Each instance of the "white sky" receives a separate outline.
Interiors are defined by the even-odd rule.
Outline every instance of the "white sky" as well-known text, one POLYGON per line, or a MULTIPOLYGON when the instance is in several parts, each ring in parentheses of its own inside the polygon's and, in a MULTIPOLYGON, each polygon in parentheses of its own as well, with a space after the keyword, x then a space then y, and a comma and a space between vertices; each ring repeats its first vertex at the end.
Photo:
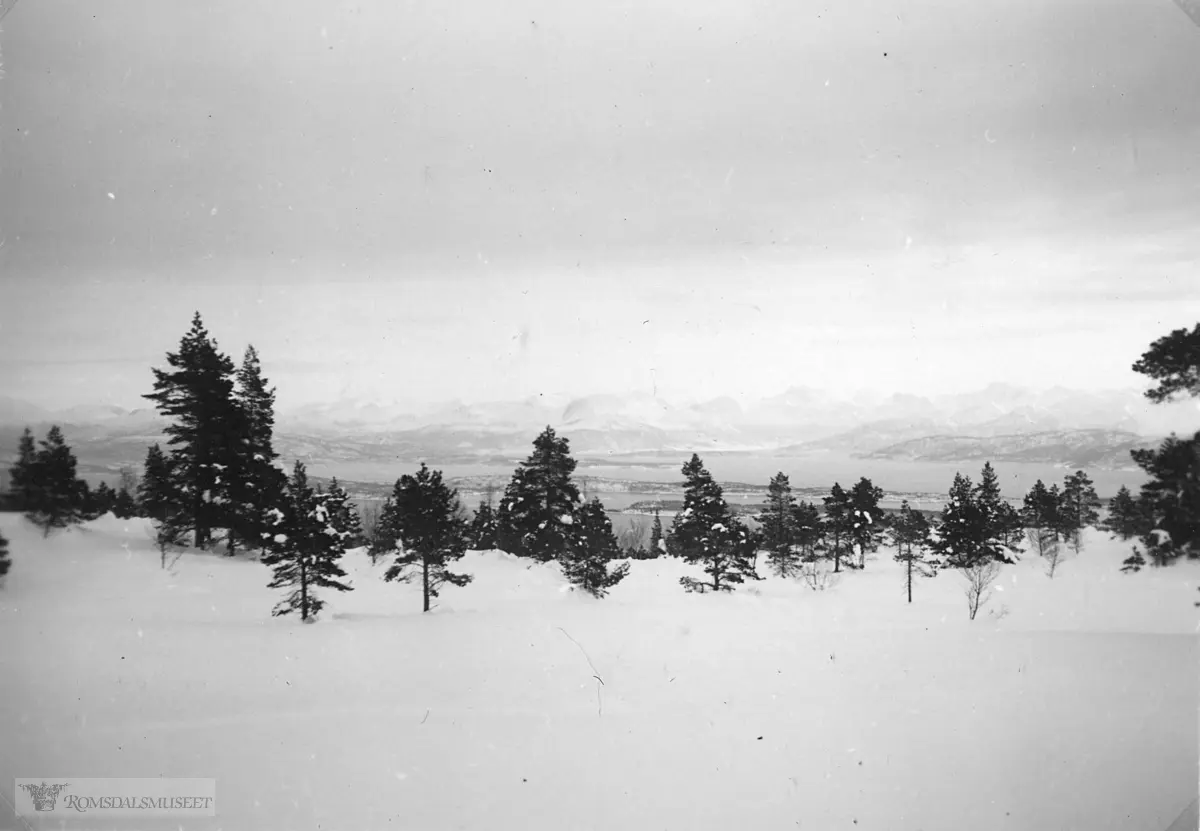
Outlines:
POLYGON ((853 3, 709 2, 315 3, 220 2, 182 5, 140 0, 26 0, 4 20, 0 109, 0 392, 53 407, 92 400, 134 406, 198 308, 224 348, 236 356, 253 341, 285 406, 340 395, 416 402, 654 389, 675 398, 774 394, 790 385, 926 393, 978 388, 989 382, 1096 387, 1139 385, 1129 366, 1154 338, 1200 319, 1200 31, 1172 2, 853 3))

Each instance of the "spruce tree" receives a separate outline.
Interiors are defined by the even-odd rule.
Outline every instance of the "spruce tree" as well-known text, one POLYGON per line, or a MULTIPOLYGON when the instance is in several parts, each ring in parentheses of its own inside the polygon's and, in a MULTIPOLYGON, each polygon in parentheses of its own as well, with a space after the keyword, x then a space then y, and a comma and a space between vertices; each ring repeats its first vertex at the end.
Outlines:
POLYGON ((429 612, 431 598, 437 598, 443 585, 465 586, 473 579, 470 575, 453 573, 448 566, 462 558, 468 547, 468 527, 456 492, 445 485, 440 471, 431 471, 423 462, 415 476, 404 475, 395 483, 390 511, 393 515, 380 523, 398 534, 391 545, 396 554, 393 563, 385 573, 384 580, 408 582, 420 580, 422 586, 423 612, 429 612))
POLYGON ((801 562, 808 563, 815 562, 819 556, 819 550, 824 534, 822 518, 819 509, 810 502, 800 501, 793 509, 793 528, 801 562))
POLYGON ((186 535, 191 525, 181 489, 177 485, 172 460, 163 453, 159 444, 148 447, 139 488, 139 506, 141 515, 150 519, 154 530, 153 540, 160 553, 160 566, 165 569, 168 553, 184 544, 186 535))
POLYGON ((499 541, 502 549, 512 554, 533 558, 545 562, 557 559, 573 549, 577 535, 575 518, 580 502, 580 493, 571 478, 577 464, 570 455, 568 439, 557 436, 549 425, 535 440, 533 453, 515 471, 500 503, 498 513, 499 541))
POLYGON ((274 464, 278 456, 273 447, 274 411, 275 391, 263 375, 257 350, 251 344, 245 351, 242 363, 236 373, 236 387, 233 398, 234 414, 238 427, 237 440, 230 449, 230 461, 237 467, 228 471, 233 528, 229 536, 229 549, 232 554, 236 540, 241 539, 254 546, 261 543, 261 533, 266 527, 266 511, 276 500, 286 478, 274 464))
POLYGON ((41 529, 46 536, 55 528, 64 528, 81 521, 84 516, 86 492, 76 474, 76 459, 59 428, 56 424, 50 428, 45 439, 39 442, 40 448, 36 454, 31 478, 34 484, 33 502, 25 515, 41 529))
POLYGON ((822 498, 825 510, 822 525, 824 533, 824 543, 834 561, 834 573, 841 572, 843 555, 849 553, 851 542, 851 509, 850 497, 840 485, 835 482, 829 496, 822 498))
POLYGON ((887 524, 884 512, 878 506, 884 495, 883 490, 864 477, 855 484, 848 495, 849 505, 847 514, 848 540, 852 551, 856 549, 858 553, 857 569, 865 568, 866 555, 877 550, 882 542, 887 524))
POLYGON ((5 575, 10 571, 12 563, 8 548, 8 540, 0 533, 0 585, 3 585, 5 575))
POLYGON ((110 488, 106 482, 101 482, 92 494, 92 505, 89 514, 97 517, 102 516, 107 513, 113 511, 116 499, 116 493, 110 488))
POLYGON ((498 530, 496 513, 489 502, 481 501, 472 520, 469 532, 470 548, 479 551, 485 551, 497 548, 498 542, 497 534, 498 530))
POLYGON ((357 508, 337 479, 333 477, 325 494, 325 498, 329 511, 332 525, 346 542, 349 549, 363 545, 365 541, 360 518, 357 508))
POLYGON ((748 529, 734 518, 723 497, 723 491, 704 467, 698 455, 693 454, 691 460, 683 465, 682 472, 685 478, 683 509, 676 517, 667 543, 669 551, 690 563, 702 563, 711 582, 699 581, 690 577, 681 577, 680 582, 687 591, 730 591, 748 578, 757 579, 751 560, 751 536, 748 529))
POLYGON ((789 478, 780 471, 769 481, 766 507, 760 518, 763 536, 763 544, 768 553, 767 558, 769 566, 778 577, 792 577, 799 567, 799 554, 796 549, 794 522, 795 518, 795 499, 791 492, 789 478))
POLYGON ((912 603, 912 589, 915 577, 932 577, 936 574, 937 562, 931 555, 932 540, 931 536, 932 528, 927 518, 921 511, 912 509, 905 499, 898 514, 888 527, 888 534, 892 543, 897 549, 894 559, 905 566, 905 583, 908 603, 912 603))
POLYGON ((154 402, 159 413, 172 420, 163 430, 169 437, 170 454, 188 525, 194 530, 194 545, 200 549, 211 542, 213 528, 237 526, 236 513, 231 507, 230 495, 236 488, 236 473, 244 468, 241 460, 242 440, 246 434, 245 424, 234 398, 234 366, 229 357, 219 351, 216 341, 210 336, 197 312, 176 353, 167 353, 168 370, 154 369, 154 392, 142 396, 154 402))
POLYGON ((368 542, 368 552, 374 565, 380 558, 396 552, 396 544, 401 532, 397 525, 397 516, 393 496, 388 496, 381 507, 378 519, 368 542))
POLYGON ((561 568, 568 581, 597 598, 603 598, 610 589, 626 577, 630 568, 628 563, 621 563, 610 571, 608 562, 622 557, 610 520, 599 498, 594 498, 581 506, 577 514, 579 525, 576 547, 562 560, 561 568))
POLYGON ((656 508, 654 514, 654 518, 651 529, 649 558, 656 558, 666 553, 666 544, 664 538, 660 510, 656 508))
POLYGON ((1002 496, 998 477, 989 460, 984 465, 981 471, 980 480, 975 489, 975 500, 984 514, 989 527, 990 535, 1004 541, 1006 545, 1015 548, 1019 544, 1023 526, 1019 512, 1002 496))
POLYGON ((339 530, 327 501, 327 495, 318 494, 309 486, 304 465, 297 461, 290 479, 276 506, 268 511, 268 526, 263 532, 265 552, 260 561, 273 568, 273 578, 268 587, 290 589, 289 594, 272 610, 273 617, 298 612, 305 623, 316 618, 325 604, 315 591, 326 588, 342 592, 352 590, 351 586, 341 579, 347 577, 339 562, 350 542, 347 532, 339 530))
POLYGON ((115 494, 113 500, 112 510, 115 516, 122 519, 126 519, 134 517, 138 515, 139 509, 134 495, 125 487, 121 487, 115 494))
POLYGON ((1084 471, 1080 470, 1066 477, 1062 494, 1062 503, 1061 518, 1064 531, 1077 553, 1082 549, 1082 533, 1085 528, 1097 526, 1100 518, 1099 510, 1101 503, 1092 481, 1084 471))
POLYGON ((1124 540, 1139 536, 1145 532, 1145 518, 1143 509, 1127 487, 1123 485, 1109 503, 1107 514, 1102 524, 1101 528, 1115 537, 1124 540))
POLYGON ((966 578, 968 606, 970 619, 974 620, 979 608, 986 601, 990 587, 998 575, 1000 564, 1014 562, 1012 552, 1004 543, 987 509, 978 503, 976 490, 968 477, 956 473, 932 548, 944 567, 957 569, 966 578))
POLYGON ((36 499, 38 484, 36 480, 36 472, 37 450, 33 433, 27 426, 19 439, 18 458, 10 468, 10 497, 16 510, 29 512, 36 499))

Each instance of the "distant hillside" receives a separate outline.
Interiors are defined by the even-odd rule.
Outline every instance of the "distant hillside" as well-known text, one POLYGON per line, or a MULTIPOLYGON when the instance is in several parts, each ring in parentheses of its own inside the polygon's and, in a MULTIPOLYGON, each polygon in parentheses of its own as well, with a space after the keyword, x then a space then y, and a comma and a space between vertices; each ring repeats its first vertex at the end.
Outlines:
POLYGON ((1130 456, 1130 450, 1157 446, 1160 440, 1143 437, 1127 431, 1097 430, 1046 431, 1034 433, 988 436, 935 435, 907 440, 861 455, 862 458, 911 460, 916 461, 951 461, 982 460, 1054 464, 1075 468, 1128 469, 1135 468, 1130 456))

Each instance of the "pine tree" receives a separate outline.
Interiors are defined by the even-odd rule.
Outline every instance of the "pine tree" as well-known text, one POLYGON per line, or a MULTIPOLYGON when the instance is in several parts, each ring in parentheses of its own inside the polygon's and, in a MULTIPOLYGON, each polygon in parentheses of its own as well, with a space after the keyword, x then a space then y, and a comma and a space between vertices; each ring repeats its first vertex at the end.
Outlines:
MULTIPOLYGON (((168 553, 184 544, 186 534, 191 526, 182 491, 177 484, 172 460, 163 453, 159 444, 148 447, 139 489, 139 506, 141 515, 150 519, 154 530, 153 540, 160 553, 160 567, 165 568, 168 553)), ((123 489, 122 493, 129 493, 123 489)))
POLYGON ((0 585, 3 585, 4 578, 11 568, 11 559, 8 548, 8 540, 0 533, 0 585))
POLYGON ((143 396, 154 402, 160 413, 173 420, 163 431, 170 437, 171 458, 188 523, 194 531, 194 545, 200 549, 210 542, 213 528, 236 526, 236 517, 231 508, 230 493, 235 487, 235 473, 241 469, 241 440, 246 434, 244 423, 234 398, 233 363, 218 347, 203 325, 200 315, 195 313, 190 331, 181 339, 179 351, 166 356, 170 371, 154 369, 154 392, 143 396))
MULTIPOLYGON (((1163 565, 1184 556, 1200 558, 1200 431, 1190 439, 1170 437, 1156 450, 1132 450, 1133 460, 1151 479, 1142 486, 1139 502, 1146 518, 1141 543, 1154 565, 1163 565)), ((1158 404, 1180 397, 1200 398, 1200 323, 1190 332, 1182 327, 1155 341, 1133 366, 1133 370, 1155 381, 1156 386, 1145 392, 1146 398, 1158 404)))
POLYGON ((1060 513, 1065 534, 1077 553, 1082 549, 1082 533, 1085 528, 1097 526, 1100 518, 1099 510, 1101 503, 1092 481, 1084 471, 1080 470, 1065 479, 1062 495, 1062 509, 1060 513))
POLYGON ((545 562, 559 558, 574 548, 576 536, 575 515, 581 502, 579 491, 570 479, 577 465, 569 452, 568 439, 558 437, 549 425, 534 441, 534 452, 516 469, 500 503, 498 513, 499 541, 502 549, 515 555, 530 557, 545 562))
POLYGON ((676 517, 667 543, 669 551, 690 563, 702 563, 712 582, 699 581, 688 576, 679 581, 687 591, 730 591, 747 578, 757 579, 751 560, 751 537, 748 529, 734 518, 723 497, 723 491, 704 467, 698 455, 693 454, 691 460, 683 465, 682 472, 685 478, 683 509, 676 517))
POLYGON ((28 518, 42 529, 45 536, 54 528, 64 528, 82 521, 87 494, 76 474, 76 458, 66 443, 60 428, 56 425, 50 428, 35 457, 31 478, 34 484, 33 501, 26 514, 28 518))
POLYGON ((19 439, 18 458, 10 468, 10 498, 16 511, 30 511, 37 498, 36 465, 37 453, 34 435, 27 426, 19 439))
POLYGON ((132 493, 123 486, 115 494, 113 500, 112 511, 117 518, 126 519, 138 516, 139 510, 136 500, 132 493))
POLYGON ((847 515, 848 533, 848 541, 852 551, 857 548, 858 554, 857 568, 861 569, 865 568, 866 555, 877 550, 882 542, 886 528, 885 514, 878 506, 884 495, 883 490, 864 477, 855 484, 848 495, 849 503, 847 515))
POLYGON ((347 532, 337 530, 325 495, 318 494, 309 486, 304 465, 297 461, 291 478, 278 504, 268 511, 268 527, 263 533, 266 552, 260 561, 273 568, 273 578, 268 588, 291 588, 290 594, 273 609, 273 617, 298 612, 305 623, 316 618, 325 604, 316 593, 317 589, 327 588, 342 592, 352 590, 351 586, 340 579, 347 577, 339 562, 349 543, 347 532))
POLYGON ((1150 478, 1142 486, 1138 502, 1146 518, 1141 543, 1151 562, 1157 566, 1164 566, 1182 556, 1200 557, 1200 431, 1191 439, 1181 439, 1173 435, 1167 438, 1157 450, 1148 449, 1132 451, 1134 460, 1150 478))
POLYGON ((116 493, 108 486, 107 482, 101 482, 92 494, 92 505, 89 511, 89 515, 97 517, 102 516, 107 513, 113 511, 116 499, 116 493))
POLYGON ((998 531, 987 510, 978 503, 975 489, 968 477, 956 473, 932 548, 944 567, 958 569, 967 580, 967 595, 970 619, 974 620, 979 608, 986 601, 990 587, 998 575, 1000 564, 1014 562, 1011 551, 998 535, 998 531))
POLYGON ((622 558, 610 520, 599 498, 594 498, 581 506, 578 512, 579 529, 577 545, 562 561, 562 570, 568 581, 597 598, 605 597, 608 590, 625 578, 629 571, 629 563, 622 563, 609 571, 609 561, 622 558))
POLYGON ((278 456, 273 447, 274 411, 275 392, 263 375, 258 353, 251 344, 245 351, 242 363, 236 373, 236 387, 233 398, 234 410, 240 433, 230 450, 230 461, 237 467, 228 471, 232 521, 235 525, 229 536, 229 553, 233 553, 236 540, 241 539, 254 546, 261 544, 261 534, 266 526, 266 509, 275 503, 286 479, 274 463, 278 456))
POLYGON ((485 551, 497 548, 497 520, 496 513, 489 502, 481 501, 472 520, 469 533, 470 548, 479 551, 485 551))
POLYGON ((654 514, 654 518, 651 530, 649 558, 656 558, 666 553, 666 544, 664 538, 660 510, 656 508, 654 514))
POLYGON ((811 503, 801 501, 794 507, 793 516, 793 526, 796 544, 799 548, 801 562, 811 563, 818 559, 819 551, 824 534, 822 518, 819 509, 811 503))
POLYGON ((389 496, 385 500, 368 543, 368 552, 374 564, 382 557, 395 553, 397 541, 400 537, 400 530, 397 524, 397 515, 393 497, 389 496))
POLYGON ((851 508, 850 497, 839 484, 835 482, 829 496, 822 498, 825 510, 822 525, 824 533, 824 543, 834 560, 834 573, 840 572, 843 555, 849 552, 852 522, 850 516, 851 508))
POLYGON ((780 471, 771 480, 768 486, 767 506, 760 518, 764 546, 768 552, 767 560, 770 567, 778 577, 792 577, 799 567, 799 554, 796 550, 795 531, 795 499, 792 495, 788 477, 780 471))
POLYGON ((1126 486, 1121 486, 1117 493, 1109 503, 1107 515, 1101 526, 1101 528, 1115 537, 1125 540, 1139 536, 1149 529, 1145 527, 1145 517, 1143 509, 1126 486))
POLYGON ((385 525, 396 530, 394 562, 385 573, 384 580, 421 581, 424 613, 430 611, 430 599, 438 597, 440 588, 447 583, 460 587, 468 584, 473 579, 470 575, 453 573, 448 568, 450 564, 462 558, 468 547, 468 526, 455 491, 445 485, 440 471, 431 471, 423 462, 415 476, 404 475, 394 485, 391 509, 393 515, 385 525))
POLYGON ((901 505, 899 513, 889 526, 888 531, 891 542, 897 549, 894 559, 905 566, 905 582, 908 602, 912 604, 912 590, 915 577, 932 577, 936 574, 937 562, 930 554, 932 545, 931 525, 922 511, 912 509, 905 499, 901 505))
POLYGON ((363 545, 365 541, 360 517, 354 503, 350 499, 349 495, 334 476, 325 495, 325 500, 329 511, 331 524, 346 542, 348 549, 363 545))
POLYGON ((1023 525, 1019 512, 1002 496, 998 477, 989 461, 985 463, 981 471, 980 480, 975 489, 975 500, 984 514, 990 535, 1001 540, 1007 545, 1014 548, 1019 544, 1023 525))

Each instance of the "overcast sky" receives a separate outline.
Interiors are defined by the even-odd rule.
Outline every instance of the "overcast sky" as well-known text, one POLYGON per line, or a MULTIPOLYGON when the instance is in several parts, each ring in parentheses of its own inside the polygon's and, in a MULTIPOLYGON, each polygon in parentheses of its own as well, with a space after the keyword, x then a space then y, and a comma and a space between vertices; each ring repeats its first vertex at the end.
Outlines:
POLYGON ((223 348, 236 356, 254 342, 285 406, 342 395, 414 402, 654 389, 671 398, 774 394, 790 385, 930 393, 979 388, 990 382, 1098 387, 1139 385, 1129 366, 1154 338, 1200 319, 1200 31, 1171 0, 951 2, 750 2, 746 0, 467 0, 463 2, 209 0, 201 4, 145 0, 22 0, 3 21, 0 109, 0 392, 48 406, 94 401, 133 406, 198 309, 223 348))

